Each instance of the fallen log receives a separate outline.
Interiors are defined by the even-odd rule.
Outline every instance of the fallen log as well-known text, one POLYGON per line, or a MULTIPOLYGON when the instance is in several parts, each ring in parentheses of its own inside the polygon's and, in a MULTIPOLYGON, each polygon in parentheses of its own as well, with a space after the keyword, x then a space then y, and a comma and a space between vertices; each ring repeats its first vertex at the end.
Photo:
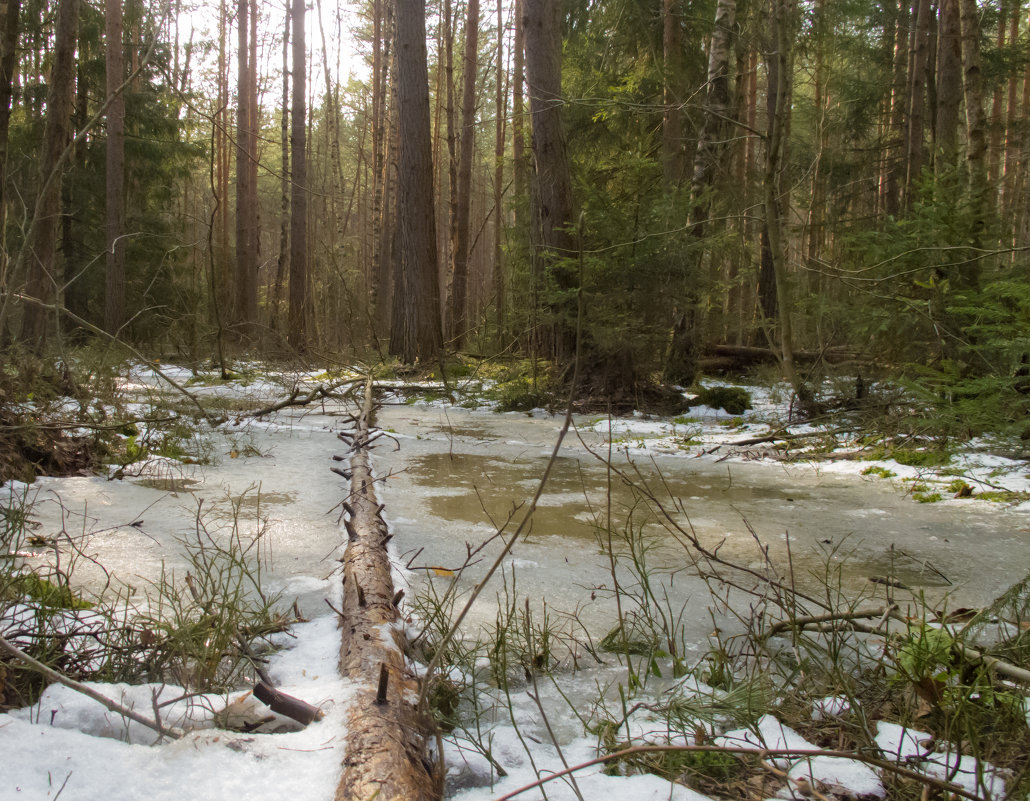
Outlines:
MULTIPOLYGON (((779 356, 769 348, 741 345, 718 344, 710 347, 709 351, 699 361, 699 367, 703 370, 714 372, 730 372, 736 370, 744 370, 759 364, 776 364, 779 356)), ((848 363, 864 363, 870 361, 867 357, 859 353, 835 347, 817 351, 796 351, 794 355, 797 361, 806 363, 821 362, 833 365, 848 363)))
POLYGON ((340 672, 360 687, 350 707, 342 776, 335 797, 336 801, 433 801, 441 797, 441 785, 434 763, 428 756, 428 744, 434 736, 432 721, 418 707, 421 683, 405 663, 406 640, 399 619, 386 544, 390 537, 376 497, 368 450, 372 436, 372 385, 367 382, 363 408, 346 440, 352 444, 349 469, 350 495, 344 505, 349 543, 344 558, 340 672))

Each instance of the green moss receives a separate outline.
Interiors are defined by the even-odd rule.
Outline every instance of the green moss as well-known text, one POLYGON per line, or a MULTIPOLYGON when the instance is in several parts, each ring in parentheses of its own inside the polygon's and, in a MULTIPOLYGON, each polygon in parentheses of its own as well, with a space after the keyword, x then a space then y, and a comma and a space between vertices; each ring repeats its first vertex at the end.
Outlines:
POLYGON ((458 718, 458 710, 461 698, 460 688, 452 681, 446 678, 437 677, 432 682, 427 699, 434 718, 442 731, 447 734, 453 731, 457 724, 458 718))
POLYGON ((896 473, 881 466, 871 466, 861 471, 862 476, 876 476, 882 478, 888 478, 895 477, 896 473))
POLYGON ((918 467, 943 467, 951 461, 951 453, 945 450, 937 449, 895 448, 880 444, 871 448, 862 455, 862 461, 878 461, 890 459, 907 466, 918 467))
POLYGON ((722 782, 730 781, 740 774, 741 764, 737 755, 715 751, 711 752, 695 751, 669 751, 659 753, 650 761, 654 763, 650 771, 671 780, 684 776, 694 776, 722 782))
POLYGON ((939 492, 914 492, 912 496, 914 500, 920 503, 934 503, 943 500, 943 495, 939 492))
POLYGON ((408 405, 414 405, 418 403, 431 403, 445 397, 443 394, 432 391, 423 391, 413 394, 407 395, 404 402, 408 405))
MULTIPOLYGON (((466 378, 476 373, 478 367, 478 363, 461 359, 459 356, 448 360, 444 364, 447 381, 457 378, 466 378)), ((444 376, 441 372, 440 367, 436 366, 433 371, 433 377, 437 380, 444 380, 444 376)))
POLYGON ((532 380, 527 377, 521 377, 514 380, 496 385, 486 393, 487 397, 497 400, 496 412, 519 411, 528 411, 534 408, 545 406, 551 402, 551 395, 546 390, 546 380, 538 380, 535 392, 532 380))
POLYGON ((217 373, 206 373, 204 374, 196 374, 187 379, 184 386, 189 387, 200 387, 218 385, 225 383, 217 373))
POLYGON ((78 610, 92 608, 92 604, 83 599, 66 586, 56 585, 47 579, 42 578, 34 573, 25 573, 12 576, 4 590, 4 596, 12 601, 30 599, 45 607, 53 609, 67 609, 78 610))
POLYGON ((752 408, 750 395, 745 389, 738 387, 712 387, 708 388, 702 387, 698 392, 696 397, 690 401, 691 406, 702 405, 717 409, 722 409, 732 415, 741 415, 746 411, 752 408))
POLYGON ((601 650, 613 653, 640 655, 645 656, 653 654, 657 647, 657 639, 653 633, 642 630, 640 626, 632 624, 626 627, 618 623, 602 639, 600 643, 601 650))
POLYGON ((890 452, 890 457, 900 464, 915 467, 937 467, 949 464, 952 455, 946 451, 936 450, 912 449, 895 449, 890 452))

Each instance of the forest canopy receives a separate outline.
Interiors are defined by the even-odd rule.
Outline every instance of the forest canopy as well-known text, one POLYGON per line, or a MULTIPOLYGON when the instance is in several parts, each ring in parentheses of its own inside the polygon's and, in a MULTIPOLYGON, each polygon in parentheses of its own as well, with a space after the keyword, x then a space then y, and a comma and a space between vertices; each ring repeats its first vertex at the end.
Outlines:
POLYGON ((35 370, 33 357, 109 340, 196 364, 246 353, 272 357, 361 354, 431 367, 452 353, 541 359, 561 387, 578 352, 588 394, 632 405, 664 382, 687 387, 703 373, 771 363, 811 414, 827 373, 903 381, 975 434, 985 426, 1019 431, 1026 411, 1030 300, 1027 269, 1030 90, 1027 4, 1016 0, 917 0, 885 3, 782 0, 528 0, 349 3, 147 3, 140 0, 11 0, 0 23, 0 327, 11 386, 35 370))

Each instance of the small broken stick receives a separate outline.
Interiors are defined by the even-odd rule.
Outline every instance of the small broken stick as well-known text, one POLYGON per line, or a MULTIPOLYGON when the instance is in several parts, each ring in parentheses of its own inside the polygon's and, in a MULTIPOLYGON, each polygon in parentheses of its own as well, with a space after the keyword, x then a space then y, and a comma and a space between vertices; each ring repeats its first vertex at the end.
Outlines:
MULTIPOLYGON (((280 691, 276 689, 269 675, 262 666, 259 659, 241 633, 236 633, 237 644, 244 655, 249 659, 259 678, 253 692, 255 697, 270 707, 273 711, 295 720, 305 726, 324 717, 324 712, 317 707, 280 691)), ((193 575, 187 573, 186 582, 195 600, 207 614, 211 614, 208 604, 204 602, 193 575)))
POLYGON ((321 719, 325 715, 322 710, 308 703, 280 691, 264 681, 259 681, 254 687, 253 696, 269 707, 272 711, 290 718, 304 725, 321 719))

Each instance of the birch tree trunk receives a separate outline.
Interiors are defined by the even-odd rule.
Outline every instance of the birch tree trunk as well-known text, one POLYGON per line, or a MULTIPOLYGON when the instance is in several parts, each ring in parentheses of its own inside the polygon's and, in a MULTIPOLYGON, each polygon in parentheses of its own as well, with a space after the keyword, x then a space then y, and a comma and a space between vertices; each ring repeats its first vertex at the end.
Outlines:
POLYGON ((765 169, 763 177, 764 203, 769 256, 775 285, 781 360, 784 377, 794 389, 800 400, 805 401, 805 392, 798 379, 795 367, 792 322, 792 299, 787 268, 787 249, 784 226, 783 196, 786 190, 784 184, 786 140, 791 110, 791 23, 793 15, 793 0, 772 0, 772 12, 770 16, 773 49, 769 62, 770 97, 765 169))
POLYGON ((707 87, 702 127, 698 140, 691 191, 693 207, 692 213, 693 233, 698 240, 703 237, 707 217, 711 205, 708 193, 714 183, 715 176, 726 151, 726 139, 727 121, 732 118, 732 102, 729 77, 731 55, 733 51, 736 5, 735 0, 718 0, 714 25, 709 52, 707 87))
MULTIPOLYGON (((1003 119, 1004 85, 1003 81, 997 81, 992 94, 989 130, 988 168, 988 180, 991 185, 998 186, 1002 161, 1001 157, 1003 148, 1002 139, 1004 131, 1003 119)), ((1006 26, 1009 2, 1000 0, 999 19, 996 34, 996 46, 999 52, 1005 48, 1007 30, 1006 26)))
MULTIPOLYGON (((690 217, 693 238, 703 240, 711 205, 710 191, 714 184, 716 174, 727 151, 725 133, 733 112, 729 78, 730 59, 733 52, 736 0, 718 0, 709 50, 707 89, 704 103, 702 127, 698 137, 691 188, 691 210, 690 217)), ((686 385, 692 383, 695 377, 701 325, 701 295, 704 250, 698 249, 696 258, 685 260, 681 292, 673 320, 669 344, 664 359, 663 372, 666 380, 686 385)))

